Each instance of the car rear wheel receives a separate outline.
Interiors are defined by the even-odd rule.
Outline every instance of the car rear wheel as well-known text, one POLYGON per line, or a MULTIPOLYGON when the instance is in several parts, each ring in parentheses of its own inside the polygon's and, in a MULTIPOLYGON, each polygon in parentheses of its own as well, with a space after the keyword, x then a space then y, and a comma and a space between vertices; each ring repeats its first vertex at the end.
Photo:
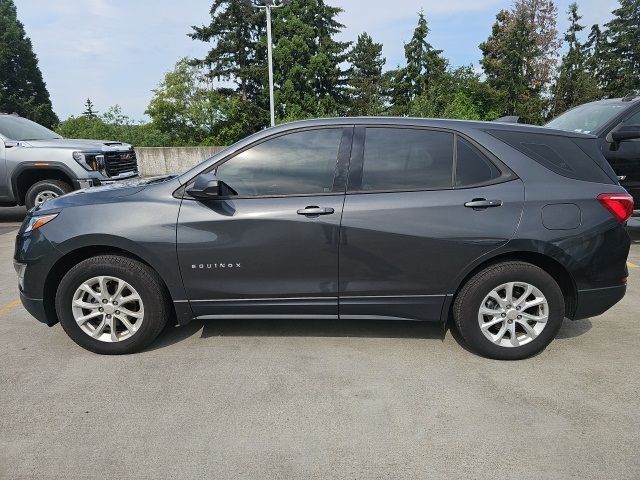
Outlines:
POLYGON ((61 196, 72 191, 72 187, 65 182, 58 180, 45 180, 34 183, 27 191, 25 197, 25 205, 28 210, 43 203, 48 200, 61 196))
POLYGON ((469 346, 482 355, 493 359, 514 360, 526 358, 543 351, 555 337, 563 322, 565 311, 563 294, 557 282, 547 273, 537 266, 523 262, 512 261, 493 265, 477 273, 465 284, 457 296, 453 308, 454 321, 460 333, 469 346))
POLYGON ((72 268, 62 279, 56 297, 56 311, 62 326, 71 339, 81 346, 96 353, 105 354, 125 354, 137 352, 150 344, 158 335, 166 324, 171 311, 168 297, 161 279, 155 271, 141 262, 125 257, 113 255, 103 255, 87 259, 72 268))

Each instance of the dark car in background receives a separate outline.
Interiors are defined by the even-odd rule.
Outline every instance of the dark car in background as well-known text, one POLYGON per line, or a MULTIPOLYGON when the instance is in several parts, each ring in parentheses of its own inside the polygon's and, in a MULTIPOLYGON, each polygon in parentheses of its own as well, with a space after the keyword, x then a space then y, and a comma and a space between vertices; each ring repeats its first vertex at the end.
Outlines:
POLYGON ((591 134, 597 136, 599 148, 616 173, 622 186, 633 196, 635 213, 640 215, 640 96, 631 94, 623 98, 602 100, 581 105, 568 111, 549 122, 546 126, 551 128, 591 134))
POLYGON ((625 296, 630 239, 623 225, 632 213, 632 201, 590 135, 531 126, 464 121, 393 118, 344 118, 298 122, 265 130, 242 141, 179 176, 79 191, 48 201, 29 213, 16 238, 15 262, 23 305, 39 320, 51 326, 59 321, 72 340, 94 352, 119 355, 141 350, 156 338, 168 321, 184 324, 192 320, 293 318, 403 320, 447 323, 452 318, 465 341, 480 354, 499 359, 522 359, 541 351, 552 341, 565 318, 580 319, 601 314, 625 296))

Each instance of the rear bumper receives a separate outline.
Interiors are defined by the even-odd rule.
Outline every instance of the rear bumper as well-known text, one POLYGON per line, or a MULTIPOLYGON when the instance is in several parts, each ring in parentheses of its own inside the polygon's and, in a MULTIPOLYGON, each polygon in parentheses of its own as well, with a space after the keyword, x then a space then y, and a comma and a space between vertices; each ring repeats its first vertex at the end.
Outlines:
POLYGON ((51 321, 47 317, 44 305, 44 301, 41 299, 34 299, 27 297, 21 290, 20 295, 20 299, 24 307, 34 318, 43 323, 49 326, 54 326, 57 322, 56 320, 51 321))
POLYGON ((573 320, 583 319, 600 315, 607 311, 622 299, 625 296, 627 284, 611 287, 583 290, 578 290, 577 307, 574 315, 573 320))

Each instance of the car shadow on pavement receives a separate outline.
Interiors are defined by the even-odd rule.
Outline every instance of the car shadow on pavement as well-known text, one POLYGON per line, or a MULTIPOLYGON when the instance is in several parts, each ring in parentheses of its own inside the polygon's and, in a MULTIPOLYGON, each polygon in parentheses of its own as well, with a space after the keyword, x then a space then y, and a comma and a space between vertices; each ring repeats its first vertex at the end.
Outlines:
MULTIPOLYGON (((448 325, 445 330, 439 322, 362 320, 321 320, 305 319, 255 320, 221 319, 219 320, 195 320, 184 326, 167 326, 161 335, 144 351, 151 351, 179 343, 199 333, 202 339, 213 337, 282 337, 351 338, 406 338, 444 340, 448 333, 465 350, 471 351, 455 328, 448 325)), ((556 338, 561 340, 576 337, 586 333, 593 327, 590 319, 575 321, 566 319, 556 338)))
POLYGON ((582 335, 590 331, 593 325, 590 319, 575 320, 565 319, 561 328, 556 336, 556 340, 568 339, 577 337, 582 335))
POLYGON ((439 323, 411 321, 351 320, 323 320, 305 319, 255 320, 221 319, 219 320, 195 320, 184 326, 168 326, 154 343, 148 347, 146 351, 162 348, 178 343, 200 332, 200 338, 206 338, 219 336, 232 337, 313 337, 324 338, 328 337, 361 338, 407 338, 444 340, 446 333, 439 323))

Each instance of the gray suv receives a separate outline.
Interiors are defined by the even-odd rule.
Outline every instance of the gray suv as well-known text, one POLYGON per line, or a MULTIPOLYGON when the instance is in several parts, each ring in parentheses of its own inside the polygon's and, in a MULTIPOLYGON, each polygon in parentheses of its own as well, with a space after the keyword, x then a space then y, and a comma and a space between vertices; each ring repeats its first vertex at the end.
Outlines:
POLYGON ((26 205, 29 210, 49 199, 57 197, 77 189, 86 188, 138 176, 138 171, 136 155, 132 146, 121 142, 71 139, 64 139, 54 132, 38 124, 14 114, 0 114, 0 206, 26 205))
POLYGON ((582 319, 602 314, 625 296, 630 239, 624 225, 633 210, 633 202, 602 155, 594 136, 530 126, 476 122, 399 118, 341 118, 298 122, 262 131, 234 145, 183 174, 85 190, 51 200, 29 212, 17 236, 14 260, 23 305, 35 318, 50 326, 59 322, 73 340, 91 351, 107 354, 131 353, 143 349, 160 334, 167 322, 185 324, 194 319, 206 321, 287 318, 401 320, 454 323, 472 349, 491 358, 522 359, 543 350, 555 336, 565 318, 582 319))

